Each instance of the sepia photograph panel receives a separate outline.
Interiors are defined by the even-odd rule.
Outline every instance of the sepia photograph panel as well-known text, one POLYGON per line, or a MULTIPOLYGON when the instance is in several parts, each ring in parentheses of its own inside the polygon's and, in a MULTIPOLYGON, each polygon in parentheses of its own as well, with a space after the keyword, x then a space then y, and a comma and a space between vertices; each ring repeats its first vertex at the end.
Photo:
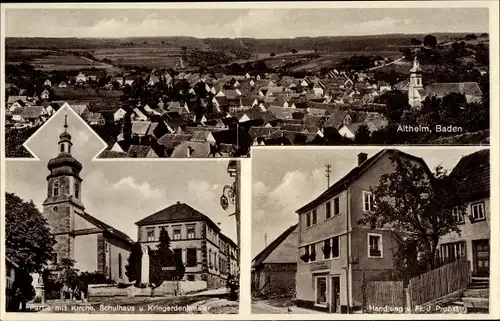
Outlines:
POLYGON ((61 107, 70 106, 100 135, 107 145, 100 158, 167 158, 248 157, 251 146, 274 145, 296 145, 489 144, 489 8, 483 8, 301 8, 273 8, 264 3, 255 8, 224 9, 222 3, 219 8, 201 9, 133 9, 35 9, 5 8, 5 132, 7 157, 32 157, 22 145, 28 137, 61 107))
POLYGON ((7 312, 142 314, 174 313, 204 314, 208 313, 234 314, 239 312, 239 181, 240 165, 238 160, 157 162, 153 161, 91 161, 94 155, 102 150, 101 143, 92 131, 70 107, 62 107, 25 145, 39 159, 30 161, 14 160, 6 162, 5 257, 6 274, 5 293, 7 312))
POLYGON ((401 147, 393 150, 371 147, 342 149, 324 148, 255 148, 252 152, 252 258, 251 282, 252 294, 252 313, 273 314, 339 313, 344 314, 444 314, 489 313, 490 299, 490 150, 482 147, 401 147))

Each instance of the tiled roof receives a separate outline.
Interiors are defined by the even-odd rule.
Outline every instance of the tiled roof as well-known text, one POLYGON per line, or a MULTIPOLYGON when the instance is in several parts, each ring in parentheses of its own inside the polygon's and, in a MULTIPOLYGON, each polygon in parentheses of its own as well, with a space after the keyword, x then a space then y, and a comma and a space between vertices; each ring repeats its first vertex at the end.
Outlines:
POLYGON ((466 201, 470 201, 481 198, 490 196, 490 156, 488 148, 462 157, 458 163, 452 171, 451 176, 458 183, 459 193, 466 201))
POLYGON ((44 109, 42 106, 30 106, 22 109, 21 114, 21 115, 23 118, 32 119, 40 117, 44 109))
MULTIPOLYGON (((274 240, 258 254, 254 258, 252 263, 252 267, 255 267, 261 264, 285 239, 297 229, 298 224, 296 224, 291 226, 287 229, 280 235, 274 240)), ((295 262, 290 262, 293 263, 297 263, 295 262)))
POLYGON ((465 82, 461 83, 437 83, 431 84, 425 87, 425 91, 432 95, 443 96, 447 95, 451 93, 460 93, 465 95, 476 96, 481 96, 482 94, 481 90, 476 82, 465 82))
POLYGON ((127 153, 128 157, 135 158, 145 158, 151 149, 151 147, 150 146, 138 145, 131 145, 128 150, 127 153))
POLYGON ((192 137, 192 135, 186 134, 165 134, 165 135, 158 139, 157 141, 158 145, 164 146, 167 150, 173 149, 182 142, 190 140, 192 137))
POLYGON ((119 152, 108 150, 104 150, 99 156, 98 158, 102 159, 113 158, 126 158, 128 157, 127 153, 123 152, 119 152))
POLYGON ((83 104, 77 104, 79 105, 73 104, 70 105, 70 106, 78 115, 82 115, 87 109, 88 111, 87 105, 83 104))
POLYGON ((146 135, 151 124, 151 122, 149 121, 135 121, 133 122, 132 123, 132 133, 137 135, 142 136, 146 135))
POLYGON ((186 204, 179 202, 150 215, 135 223, 138 226, 158 224, 179 222, 198 221, 205 221, 215 226, 217 225, 208 217, 197 210, 186 204))
POLYGON ((103 222, 91 215, 85 212, 82 216, 83 218, 92 224, 105 231, 103 232, 113 236, 131 245, 134 243, 132 239, 127 235, 121 231, 103 222))
POLYGON ((210 154, 211 151, 210 144, 206 142, 184 141, 175 147, 170 157, 173 158, 188 158, 188 152, 191 158, 207 158, 210 154))
POLYGON ((279 129, 272 127, 267 127, 251 126, 248 132, 252 139, 254 139, 258 137, 263 137, 268 136, 274 132, 279 131, 279 129))

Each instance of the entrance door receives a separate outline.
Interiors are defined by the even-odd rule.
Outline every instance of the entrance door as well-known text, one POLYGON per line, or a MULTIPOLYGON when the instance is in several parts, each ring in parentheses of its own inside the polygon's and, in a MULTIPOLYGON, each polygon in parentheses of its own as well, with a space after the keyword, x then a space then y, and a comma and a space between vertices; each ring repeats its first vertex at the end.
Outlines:
POLYGON ((478 276, 489 276, 490 256, 490 251, 489 240, 480 240, 474 242, 475 260, 474 269, 475 267, 475 274, 478 276))
POLYGON ((331 277, 331 285, 330 292, 331 290, 330 296, 331 300, 330 305, 331 303, 331 313, 340 313, 340 277, 331 277))

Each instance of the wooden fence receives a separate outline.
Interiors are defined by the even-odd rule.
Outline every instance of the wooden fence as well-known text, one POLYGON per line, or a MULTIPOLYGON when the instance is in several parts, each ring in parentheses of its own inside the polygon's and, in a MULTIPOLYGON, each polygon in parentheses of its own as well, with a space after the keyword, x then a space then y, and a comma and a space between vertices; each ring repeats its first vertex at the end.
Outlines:
POLYGON ((377 312, 377 309, 386 307, 392 311, 381 311, 384 312, 395 312, 404 313, 400 311, 405 305, 405 293, 403 281, 369 281, 364 283, 364 310, 368 312, 377 312))
POLYGON ((465 288, 469 285, 470 277, 470 267, 469 262, 465 259, 461 259, 445 265, 437 269, 433 270, 414 278, 410 279, 408 287, 409 300, 412 310, 416 306, 429 302, 451 293, 465 288))

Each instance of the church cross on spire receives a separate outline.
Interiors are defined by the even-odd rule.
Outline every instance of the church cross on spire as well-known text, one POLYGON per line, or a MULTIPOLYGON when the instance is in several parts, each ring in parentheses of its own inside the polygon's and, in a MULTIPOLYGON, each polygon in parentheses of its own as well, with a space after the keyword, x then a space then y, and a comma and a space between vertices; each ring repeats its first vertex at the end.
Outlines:
POLYGON ((67 131, 68 126, 67 123, 67 111, 65 114, 64 130, 66 133, 67 131))

